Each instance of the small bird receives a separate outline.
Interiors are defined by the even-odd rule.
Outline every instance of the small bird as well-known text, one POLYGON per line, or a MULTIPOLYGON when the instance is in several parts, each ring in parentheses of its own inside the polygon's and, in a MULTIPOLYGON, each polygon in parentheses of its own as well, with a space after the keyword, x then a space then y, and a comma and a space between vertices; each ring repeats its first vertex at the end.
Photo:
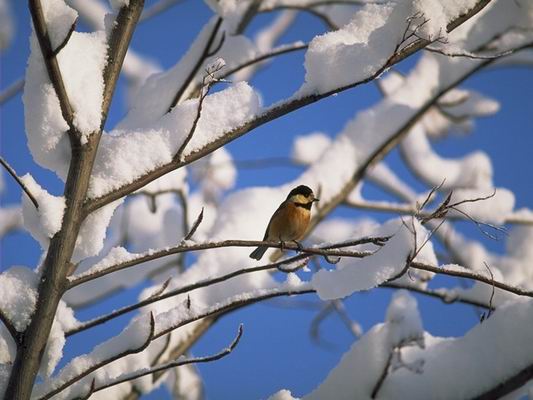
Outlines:
MULTIPOLYGON (((271 217, 264 236, 263 241, 279 241, 282 243, 286 241, 296 241, 302 238, 306 231, 309 224, 311 212, 311 207, 313 203, 319 201, 315 196, 313 192, 308 186, 300 185, 291 190, 287 198, 278 208, 271 217)), ((250 254, 250 258, 260 260, 269 247, 265 246, 259 246, 250 254)))

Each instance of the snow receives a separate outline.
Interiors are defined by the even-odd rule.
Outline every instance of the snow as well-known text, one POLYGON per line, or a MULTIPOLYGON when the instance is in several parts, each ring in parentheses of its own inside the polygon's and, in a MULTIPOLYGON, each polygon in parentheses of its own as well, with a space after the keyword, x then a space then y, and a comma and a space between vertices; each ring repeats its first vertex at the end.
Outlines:
POLYGON ((385 4, 387 5, 367 5, 355 14, 350 23, 338 30, 314 38, 311 42, 305 58, 306 82, 301 90, 305 93, 325 93, 363 79, 377 72, 394 51, 396 43, 400 41, 402 32, 400 21, 408 17, 406 8, 400 5, 385 4))
MULTIPOLYGON (((36 37, 33 33, 30 40, 31 52, 26 73, 25 89, 23 98, 25 106, 25 122, 29 146, 35 160, 42 166, 56 172, 63 180, 66 176, 70 154, 70 149, 67 135, 68 125, 62 116, 57 96, 50 82, 36 37)), ((58 55, 57 59, 68 97, 74 113, 74 125, 82 135, 82 142, 85 142, 90 134, 99 130, 101 119, 101 108, 103 92, 103 71, 106 60, 107 45, 105 32, 100 31, 91 33, 73 32, 67 44, 58 55)), ((61 43, 77 13, 59 0, 50 0, 43 3, 47 22, 54 23, 54 29, 49 30, 53 43, 61 43)))
POLYGON ((43 0, 41 4, 45 21, 48 28, 48 34, 50 38, 52 49, 55 49, 63 43, 69 32, 77 17, 76 11, 65 4, 64 0, 43 0))
POLYGON ((430 241, 424 245, 428 232, 416 220, 406 221, 399 219, 393 219, 373 231, 368 236, 373 237, 392 236, 383 247, 377 250, 373 255, 360 259, 343 260, 336 265, 337 270, 320 270, 313 275, 311 283, 322 300, 331 300, 345 297, 357 291, 367 290, 377 286, 400 273, 405 267, 407 258, 415 251, 420 250, 415 260, 436 265, 436 258, 430 241))
POLYGON ((3 312, 10 320, 17 331, 22 332, 27 326, 34 311, 37 297, 37 287, 38 277, 33 271, 26 267, 15 266, 0 274, 0 293, 3 293, 0 297, 0 308, 3 312), (24 296, 19 295, 23 292, 24 296))
MULTIPOLYGON (((145 123, 137 129, 123 127, 103 136, 98 150, 88 195, 93 198, 101 196, 121 186, 131 182, 137 178, 158 167, 171 162, 175 154, 192 126, 198 105, 198 100, 186 100, 154 123, 145 123)), ((194 134, 183 153, 184 157, 212 142, 226 132, 241 125, 260 111, 260 99, 253 89, 244 82, 240 82, 226 89, 208 96, 204 100, 201 116, 194 134)))
POLYGON ((51 195, 36 182, 31 175, 27 174, 21 178, 21 179, 28 189, 36 199, 39 205, 37 210, 35 206, 23 192, 22 197, 22 213, 24 226, 40 244, 42 249, 46 249, 51 237, 60 230, 62 222, 65 205, 65 201, 64 197, 51 195))
POLYGON ((294 142, 291 156, 295 162, 305 165, 307 165, 317 161, 331 143, 331 138, 322 132, 314 132, 303 136, 297 136, 294 142))

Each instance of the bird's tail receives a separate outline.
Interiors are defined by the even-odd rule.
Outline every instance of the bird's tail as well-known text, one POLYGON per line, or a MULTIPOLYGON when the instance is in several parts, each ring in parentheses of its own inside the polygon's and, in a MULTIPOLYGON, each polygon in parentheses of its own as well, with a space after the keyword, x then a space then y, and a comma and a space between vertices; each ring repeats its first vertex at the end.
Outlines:
POLYGON ((249 256, 249 257, 256 260, 260 260, 268 249, 268 247, 266 246, 258 246, 249 256))

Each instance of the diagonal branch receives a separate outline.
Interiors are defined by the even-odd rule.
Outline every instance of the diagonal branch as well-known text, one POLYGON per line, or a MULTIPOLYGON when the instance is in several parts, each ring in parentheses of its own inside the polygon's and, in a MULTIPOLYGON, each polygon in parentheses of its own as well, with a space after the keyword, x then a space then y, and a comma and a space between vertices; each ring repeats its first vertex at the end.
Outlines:
POLYGON ((155 322, 154 315, 150 312, 150 327, 148 335, 146 339, 139 347, 126 350, 101 361, 87 368, 73 377, 69 379, 58 387, 37 399, 40 400, 48 400, 68 387, 82 379, 93 372, 123 357, 141 352, 146 349, 151 342, 156 338, 154 337, 155 331, 155 322))
POLYGON ((39 205, 36 199, 33 195, 29 189, 22 181, 18 176, 15 171, 7 162, 7 161, 0 157, 0 163, 15 180, 31 201, 35 207, 35 208, 39 209, 39 205))
POLYGON ((243 333, 243 325, 241 324, 238 329, 237 335, 230 344, 229 346, 218 353, 210 356, 199 357, 182 359, 178 359, 173 361, 158 365, 152 368, 141 370, 124 376, 103 385, 95 388, 93 392, 97 392, 122 383, 134 380, 141 377, 167 370, 168 369, 189 364, 210 362, 218 360, 230 354, 236 347, 238 345, 243 333))
POLYGON ((220 28, 222 24, 223 19, 219 17, 215 23, 212 31, 207 41, 202 53, 189 73, 189 74, 181 86, 176 93, 167 111, 169 112, 178 104, 181 99, 187 88, 194 79, 196 75, 205 61, 210 55, 212 46, 220 28))
MULTIPOLYGON (((171 162, 156 168, 130 183, 126 184, 111 192, 100 197, 88 200, 85 206, 88 213, 92 212, 109 203, 133 192, 165 174, 199 159, 210 153, 229 142, 234 140, 260 126, 320 100, 363 84, 370 82, 394 65, 427 46, 430 42, 424 39, 419 39, 391 56, 376 72, 361 80, 323 93, 316 93, 290 99, 284 102, 275 104, 257 116, 247 121, 236 128, 227 132, 217 139, 201 148, 190 153, 180 162, 171 162)), ((479 0, 475 7, 448 25, 450 31, 472 17, 488 4, 491 0, 479 0)), ((494 60, 488 60, 479 65, 479 69, 494 60)), ((426 112, 425 107, 419 113, 426 112)), ((390 143, 386 143, 387 148, 390 143)))

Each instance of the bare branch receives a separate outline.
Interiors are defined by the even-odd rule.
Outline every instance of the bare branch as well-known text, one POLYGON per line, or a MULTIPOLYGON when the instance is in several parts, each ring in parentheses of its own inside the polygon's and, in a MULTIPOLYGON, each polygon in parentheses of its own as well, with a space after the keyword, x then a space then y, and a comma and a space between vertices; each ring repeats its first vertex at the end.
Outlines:
POLYGON ((381 374, 380 375, 373 388, 371 394, 371 398, 374 399, 376 398, 378 393, 382 386, 389 372, 394 353, 394 348, 390 350, 389 355, 386 361, 381 374))
POLYGON ((14 179, 18 184, 31 201, 37 210, 39 207, 39 205, 36 199, 33 195, 29 189, 22 181, 18 176, 13 168, 8 164, 6 160, 1 157, 0 158, 0 163, 14 179))
POLYGON ((237 335, 230 344, 229 346, 218 353, 208 356, 183 359, 179 359, 147 369, 141 370, 124 376, 96 388, 93 392, 97 392, 122 383, 130 381, 148 375, 167 370, 168 369, 189 364, 213 362, 222 358, 230 354, 236 347, 238 345, 243 333, 243 325, 241 324, 238 329, 237 335))
POLYGON ((197 230, 199 226, 203 220, 204 208, 202 207, 201 211, 190 229, 184 238, 184 241, 190 240, 193 236, 197 230))
POLYGON ((411 264, 411 268, 452 276, 465 278, 495 286, 500 289, 520 296, 533 297, 533 291, 527 290, 494 280, 482 274, 464 269, 458 270, 448 268, 438 267, 414 261, 411 264))
POLYGON ((109 364, 112 362, 131 354, 135 354, 141 352, 146 349, 151 342, 156 338, 154 337, 155 331, 155 320, 154 315, 150 312, 150 327, 148 335, 146 339, 141 346, 133 349, 129 349, 112 356, 97 363, 87 368, 75 376, 69 379, 58 387, 38 399, 39 400, 48 400, 68 387, 82 379, 93 372, 109 364))
MULTIPOLYGON (((362 200, 354 200, 346 199, 343 204, 346 206, 354 208, 382 212, 393 213, 403 215, 417 215, 417 207, 410 204, 404 203, 378 202, 362 200)), ((504 220, 504 224, 529 225, 533 225, 533 217, 523 216, 518 213, 510 213, 504 220)), ((468 218, 458 213, 456 214, 447 214, 446 219, 451 221, 456 220, 468 220, 468 218)), ((431 215, 436 212, 428 211, 426 212, 418 212, 418 215, 422 220, 430 218, 431 215)))

